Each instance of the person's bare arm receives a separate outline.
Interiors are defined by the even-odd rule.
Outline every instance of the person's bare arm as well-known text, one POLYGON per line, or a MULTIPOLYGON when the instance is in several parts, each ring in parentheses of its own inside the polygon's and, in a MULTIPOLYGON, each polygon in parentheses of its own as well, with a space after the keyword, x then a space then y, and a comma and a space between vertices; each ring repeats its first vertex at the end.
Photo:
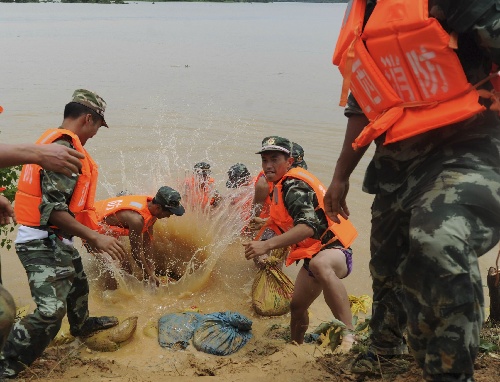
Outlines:
POLYGON ((7 198, 1 195, 0 196, 0 225, 5 225, 10 224, 12 219, 12 222, 16 223, 16 221, 13 207, 12 206, 7 198))
POLYGON ((156 277, 154 268, 151 261, 148 260, 146 255, 147 243, 145 246, 145 238, 148 234, 147 233, 143 234, 142 232, 144 224, 144 220, 140 214, 134 211, 128 210, 120 211, 117 215, 122 222, 126 223, 129 229, 129 237, 132 255, 136 263, 143 271, 148 278, 154 280, 158 286, 160 280, 156 277))
POLYGON ((153 247, 152 243, 153 237, 153 226, 151 225, 146 233, 143 233, 143 247, 146 261, 147 261, 149 266, 153 271, 154 276, 155 280, 157 279, 156 272, 156 268, 154 263, 153 252, 153 247))
POLYGON ((243 244, 245 248, 245 256, 247 260, 255 258, 266 254, 270 251, 277 248, 283 248, 293 244, 299 243, 301 241, 314 235, 314 230, 306 224, 298 224, 288 231, 280 235, 275 236, 265 241, 253 241, 243 244))
POLYGON ((255 192, 253 202, 253 215, 258 217, 262 211, 263 206, 267 197, 269 193, 269 187, 265 177, 261 176, 257 181, 255 185, 255 192))
POLYGON ((347 219, 349 215, 349 210, 346 202, 346 198, 349 188, 349 178, 367 149, 368 145, 360 148, 356 151, 351 147, 355 139, 369 122, 364 115, 360 114, 349 117, 345 136, 343 146, 335 167, 331 183, 324 197, 325 211, 329 218, 335 222, 341 223, 337 216, 339 215, 347 219))
POLYGON ((88 244, 95 252, 100 253, 104 252, 110 255, 115 260, 123 261, 126 253, 124 247, 116 238, 100 234, 85 226, 78 222, 71 214, 66 211, 58 210, 53 210, 50 215, 50 222, 58 227, 68 234, 73 235, 85 240, 88 244))
POLYGON ((67 176, 74 174, 78 174, 82 165, 80 159, 84 159, 84 155, 75 150, 59 144, 54 143, 45 145, 37 144, 0 144, 0 167, 6 167, 25 164, 37 164, 47 170, 62 173, 67 176))

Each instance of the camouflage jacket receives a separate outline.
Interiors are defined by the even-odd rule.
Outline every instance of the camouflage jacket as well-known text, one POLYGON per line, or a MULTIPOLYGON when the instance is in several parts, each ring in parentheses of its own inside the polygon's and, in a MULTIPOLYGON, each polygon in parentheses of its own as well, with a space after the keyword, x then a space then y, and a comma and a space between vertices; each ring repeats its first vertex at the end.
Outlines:
MULTIPOLYGON (((69 210, 68 206, 76 184, 79 177, 68 177, 62 174, 44 170, 42 170, 40 174, 41 178, 42 202, 39 207, 41 218, 40 225, 43 229, 47 229, 50 224, 49 219, 52 211, 67 211, 73 216, 69 210)), ((61 139, 54 142, 71 148, 75 148, 67 140, 61 139)), ((64 235, 65 237, 69 237, 69 235, 64 235)))
POLYGON ((319 239, 328 226, 328 222, 322 210, 315 211, 315 209, 318 205, 318 201, 315 193, 311 187, 305 182, 301 180, 293 178, 284 179, 282 190, 284 203, 287 210, 294 222, 294 225, 305 224, 314 230, 314 234, 311 238, 319 239))

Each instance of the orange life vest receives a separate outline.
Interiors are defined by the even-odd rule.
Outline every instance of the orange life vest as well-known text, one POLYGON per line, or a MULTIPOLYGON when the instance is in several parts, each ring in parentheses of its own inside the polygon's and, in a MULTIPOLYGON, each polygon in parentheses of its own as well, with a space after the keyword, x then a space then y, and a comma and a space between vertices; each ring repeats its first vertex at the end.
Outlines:
POLYGON ((271 197, 270 197, 273 191, 274 187, 274 186, 273 182, 268 181, 266 177, 265 176, 264 171, 261 170, 259 174, 257 176, 254 183, 256 186, 256 184, 261 177, 265 177, 264 178, 268 184, 268 193, 266 198, 262 206, 261 211, 259 215, 260 218, 265 219, 269 217, 269 213, 271 202, 271 197))
MULTIPOLYGON (((96 164, 88 153, 83 147, 78 136, 71 131, 64 129, 49 129, 37 140, 36 144, 50 144, 57 140, 63 136, 67 136, 71 137, 73 147, 79 152, 85 155, 85 158, 81 160, 82 164, 82 168, 68 206, 70 212, 74 214, 77 221, 81 223, 87 219, 87 214, 92 213, 98 174, 98 169, 96 164)), ((41 167, 35 164, 28 164, 23 166, 18 183, 18 189, 15 196, 14 208, 17 222, 26 226, 36 227, 40 226, 40 215, 39 206, 42 200, 40 175, 41 167)))
POLYGON ((107 234, 111 233, 114 237, 121 236, 129 236, 129 229, 124 227, 108 225, 104 222, 105 218, 120 211, 127 210, 131 210, 140 214, 144 220, 144 225, 142 231, 144 234, 156 221, 158 219, 151 214, 148 208, 148 202, 152 200, 153 198, 149 196, 135 195, 127 195, 98 201, 96 201, 94 205, 98 221, 91 228, 103 234, 107 234))
POLYGON ((211 177, 203 181, 195 175, 195 176, 185 180, 184 185, 186 189, 187 193, 187 199, 190 200, 191 204, 195 203, 199 203, 203 209, 209 205, 213 205, 215 202, 215 197, 213 197, 212 193, 215 180, 211 177))
POLYGON ((468 82, 458 57, 454 51, 456 42, 441 26, 438 20, 428 16, 428 0, 379 0, 363 31, 363 22, 367 0, 352 0, 348 5, 333 57, 333 63, 338 66, 344 79, 340 105, 345 106, 349 88, 370 122, 352 144, 355 149, 366 145, 379 136, 386 132, 385 144, 396 142, 440 127, 465 120, 486 109, 478 101, 480 93, 468 82))
MULTIPOLYGON (((318 206, 316 210, 322 209, 324 212, 324 196, 326 192, 326 188, 315 176, 305 169, 299 168, 291 168, 275 186, 271 203, 269 224, 264 226, 261 232, 266 228, 271 228, 278 234, 284 233, 294 227, 293 219, 288 212, 283 201, 282 184, 285 179, 290 178, 300 179, 309 185, 314 191, 318 200, 318 206)), ((320 239, 308 238, 292 246, 291 251, 286 260, 287 266, 298 260, 306 258, 311 258, 320 251, 327 245, 337 240, 347 249, 357 236, 357 231, 350 221, 338 216, 342 223, 338 224, 333 222, 326 215, 329 227, 322 235, 322 238, 329 230, 335 235, 328 243, 322 244, 320 239)))

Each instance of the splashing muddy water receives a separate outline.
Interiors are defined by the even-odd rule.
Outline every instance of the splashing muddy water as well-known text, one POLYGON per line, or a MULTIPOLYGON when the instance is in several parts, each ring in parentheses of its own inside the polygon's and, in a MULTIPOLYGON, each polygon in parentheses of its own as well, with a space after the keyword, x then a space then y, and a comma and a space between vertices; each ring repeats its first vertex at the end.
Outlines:
MULTIPOLYGON (((338 102, 342 82, 339 73, 330 63, 345 4, 258 3, 140 3, 121 6, 97 4, 0 4, 0 40, 2 48, 0 102, 4 108, 0 122, 2 142, 34 142, 47 127, 57 127, 62 118, 62 109, 74 89, 82 87, 97 91, 107 102, 106 119, 111 127, 100 132, 85 145, 100 167, 98 198, 105 199, 125 190, 135 194, 153 195, 160 186, 180 187, 184 178, 191 175, 194 163, 204 160, 210 161, 218 190, 225 195, 226 170, 234 163, 243 162, 254 176, 259 172, 258 157, 254 154, 264 136, 280 135, 302 144, 310 171, 328 185, 345 133, 345 118, 338 102)), ((239 229, 244 218, 224 203, 210 214, 196 210, 158 222, 155 228, 158 264, 180 279, 161 288, 151 287, 136 277, 119 272, 113 264, 90 256, 77 240, 90 281, 90 314, 95 315, 138 316, 137 331, 132 341, 115 353, 98 355, 104 359, 118 359, 122 365, 132 365, 164 371, 165 376, 181 375, 194 358, 205 361, 209 358, 198 352, 167 352, 158 345, 158 340, 143 333, 150 323, 167 313, 198 309, 205 313, 229 310, 240 312, 253 320, 253 330, 256 340, 264 339, 266 328, 275 323, 288 325, 289 315, 272 318, 258 317, 251 308, 250 289, 257 270, 253 263, 244 259, 239 229), (116 290, 105 289, 106 268, 115 272, 119 284, 116 290)), ((361 234, 354 244, 354 273, 344 281, 350 295, 370 294, 369 262, 370 208, 372 197, 361 192, 361 182, 371 154, 369 150, 353 174, 348 200, 352 220, 361 234)), ((3 280, 19 306, 33 306, 24 270, 13 250, 1 249, 3 280)), ((331 313, 320 296, 310 308, 310 328, 331 320, 331 313)), ((487 270, 496 254, 480 258, 481 269, 487 270)), ((293 265, 284 269, 293 281, 299 268, 293 265)), ((293 350, 285 368, 293 369, 296 356, 293 350)))
POLYGON ((225 191, 214 206, 202 204, 197 196, 189 195, 192 190, 182 191, 187 196, 183 202, 186 212, 180 217, 173 215, 169 218, 159 220, 154 224, 153 259, 158 275, 169 281, 156 288, 143 279, 143 272, 132 260, 128 238, 121 238, 127 249, 130 262, 134 265, 133 274, 128 274, 119 268, 108 258, 87 256, 87 271, 89 279, 103 294, 107 299, 116 300, 115 295, 132 292, 136 293, 142 288, 149 291, 154 290, 155 297, 167 296, 181 298, 186 295, 200 291, 208 282, 219 258, 232 244, 241 243, 240 235, 250 216, 251 201, 253 197, 253 184, 239 189, 225 191), (111 279, 116 280, 116 286, 110 289, 111 279))

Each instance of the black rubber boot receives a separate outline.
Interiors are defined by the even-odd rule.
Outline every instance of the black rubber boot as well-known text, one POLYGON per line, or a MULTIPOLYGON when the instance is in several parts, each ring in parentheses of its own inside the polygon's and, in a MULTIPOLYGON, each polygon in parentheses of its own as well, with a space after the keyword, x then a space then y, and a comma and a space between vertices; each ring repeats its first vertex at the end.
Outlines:
POLYGON ((118 318, 113 316, 103 316, 99 317, 90 317, 87 319, 79 330, 75 329, 74 330, 70 330, 71 334, 75 337, 86 337, 91 335, 96 332, 114 327, 119 324, 118 318))

